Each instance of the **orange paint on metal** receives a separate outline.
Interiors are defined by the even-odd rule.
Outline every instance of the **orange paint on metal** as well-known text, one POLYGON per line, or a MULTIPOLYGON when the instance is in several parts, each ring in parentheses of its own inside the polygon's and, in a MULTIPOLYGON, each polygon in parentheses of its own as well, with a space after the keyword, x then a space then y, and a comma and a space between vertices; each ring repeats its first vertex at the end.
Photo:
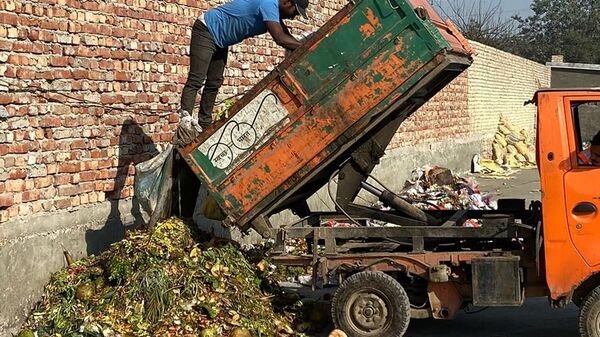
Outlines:
POLYGON ((366 14, 366 16, 371 25, 376 28, 380 28, 382 27, 381 22, 380 22, 378 17, 376 16, 371 8, 368 8, 366 14))
POLYGON ((375 29, 371 24, 367 23, 361 26, 360 26, 359 30, 361 31, 363 38, 367 38, 373 36, 375 33, 375 29))
POLYGON ((378 29, 382 27, 382 26, 379 20, 375 15, 372 9, 368 8, 366 13, 366 17, 369 22, 364 24, 360 26, 359 30, 360 30, 363 36, 363 38, 367 38, 373 36, 375 33, 377 28, 378 29))
POLYGON ((442 283, 434 282, 428 282, 428 296, 433 316, 436 319, 453 319, 459 312, 463 302, 463 298, 456 286, 453 282, 446 282, 442 283), (445 308, 446 313, 443 312, 445 308))
POLYGON ((454 25, 452 21, 448 19, 446 22, 449 32, 454 36, 455 36, 466 52, 470 55, 474 55, 475 51, 467 39, 463 36, 455 25, 454 25))
POLYGON ((593 197, 598 195, 597 185, 584 183, 591 181, 600 181, 600 170, 592 169, 582 170, 577 168, 575 130, 569 100, 600 101, 600 91, 546 91, 537 94, 538 114, 538 150, 537 154, 542 194, 546 280, 552 299, 568 298, 577 287, 591 276, 600 272, 600 266, 585 262, 586 257, 594 257, 600 237, 600 221, 597 216, 594 223, 587 224, 583 221, 576 221, 571 211, 578 200, 594 200, 593 197), (552 160, 548 158, 552 152, 552 160), (586 256, 585 252, 593 252, 586 256))
POLYGON ((422 64, 405 64, 404 60, 398 57, 396 53, 402 50, 402 42, 392 50, 377 56, 372 63, 377 66, 356 73, 357 81, 350 82, 338 100, 340 106, 342 110, 350 112, 365 108, 360 101, 368 100, 369 101, 376 97, 381 100, 380 95, 373 95, 373 92, 380 91, 382 96, 385 93, 391 93, 394 88, 398 86, 398 80, 392 81, 376 80, 375 77, 386 79, 392 78, 401 79, 405 79, 409 73, 416 71, 422 64))

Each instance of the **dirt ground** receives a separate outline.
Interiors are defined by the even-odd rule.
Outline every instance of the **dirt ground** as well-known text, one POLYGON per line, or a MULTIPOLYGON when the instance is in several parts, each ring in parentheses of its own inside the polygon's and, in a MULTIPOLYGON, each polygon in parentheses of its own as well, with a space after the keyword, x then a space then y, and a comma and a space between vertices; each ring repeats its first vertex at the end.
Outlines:
MULTIPOLYGON (((522 307, 514 308, 489 308, 478 313, 467 314, 462 312, 454 321, 413 320, 410 325, 405 337, 435 337, 439 336, 452 337, 578 337, 577 321, 578 311, 577 307, 573 305, 563 309, 551 309, 546 298, 528 299, 522 307)), ((539 179, 537 170, 523 170, 518 172, 508 180, 477 178, 482 191, 494 193, 494 199, 505 198, 522 198, 527 199, 527 206, 531 200, 540 200, 539 179)), ((313 337, 327 337, 327 332, 313 337)))

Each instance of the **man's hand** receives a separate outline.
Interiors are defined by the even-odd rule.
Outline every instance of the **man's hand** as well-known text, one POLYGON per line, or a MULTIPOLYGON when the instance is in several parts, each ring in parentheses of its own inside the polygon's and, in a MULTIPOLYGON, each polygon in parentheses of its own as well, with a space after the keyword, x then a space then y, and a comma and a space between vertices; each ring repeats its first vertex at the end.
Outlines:
POLYGON ((301 43, 290 34, 286 26, 279 22, 267 21, 266 24, 268 30, 271 35, 276 43, 281 46, 285 48, 290 50, 294 50, 301 46, 301 43))

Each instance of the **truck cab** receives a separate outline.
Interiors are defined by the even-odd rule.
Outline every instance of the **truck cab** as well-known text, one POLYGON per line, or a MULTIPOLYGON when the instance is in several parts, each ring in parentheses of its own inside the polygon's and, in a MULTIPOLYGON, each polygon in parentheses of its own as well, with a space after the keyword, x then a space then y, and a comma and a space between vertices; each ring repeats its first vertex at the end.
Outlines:
POLYGON ((582 89, 560 90, 549 89, 538 91, 535 99, 538 107, 537 156, 542 194, 543 216, 543 233, 544 261, 546 268, 546 279, 550 295, 556 305, 563 305, 572 299, 580 304, 594 287, 600 285, 598 274, 600 270, 600 160, 600 144, 600 89, 582 89))

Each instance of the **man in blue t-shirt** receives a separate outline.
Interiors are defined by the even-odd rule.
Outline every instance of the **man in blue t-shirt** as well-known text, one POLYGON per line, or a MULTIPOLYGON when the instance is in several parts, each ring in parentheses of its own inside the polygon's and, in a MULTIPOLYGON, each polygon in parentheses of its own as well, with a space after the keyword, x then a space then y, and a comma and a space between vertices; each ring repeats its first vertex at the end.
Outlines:
POLYGON ((224 69, 227 61, 228 47, 238 43, 245 39, 269 32, 277 44, 289 50, 294 50, 300 46, 300 42, 292 36, 282 19, 293 19, 299 14, 307 19, 306 11, 308 4, 308 0, 232 0, 232 1, 208 11, 198 18, 193 27, 190 48, 190 71, 181 98, 181 113, 185 116, 192 114, 194 107, 197 93, 204 83, 201 99, 198 123, 205 130, 212 122, 212 112, 219 87, 222 86, 224 69))

